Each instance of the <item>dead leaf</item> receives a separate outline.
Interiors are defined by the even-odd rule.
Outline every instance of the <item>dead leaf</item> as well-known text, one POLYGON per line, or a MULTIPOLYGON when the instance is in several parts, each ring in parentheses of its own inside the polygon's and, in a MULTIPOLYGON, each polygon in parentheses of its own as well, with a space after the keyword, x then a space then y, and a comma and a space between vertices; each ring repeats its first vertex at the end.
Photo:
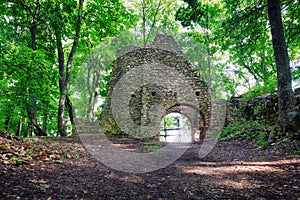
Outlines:
POLYGON ((34 183, 45 184, 46 182, 46 181, 42 179, 40 180, 30 179, 29 182, 34 183))

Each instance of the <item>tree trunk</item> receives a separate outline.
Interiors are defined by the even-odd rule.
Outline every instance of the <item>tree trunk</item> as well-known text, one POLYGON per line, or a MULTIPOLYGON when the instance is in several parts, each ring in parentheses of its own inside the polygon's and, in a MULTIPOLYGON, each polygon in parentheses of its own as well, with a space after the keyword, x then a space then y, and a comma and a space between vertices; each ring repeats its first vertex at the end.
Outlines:
POLYGON ((32 135, 32 124, 29 122, 27 125, 27 130, 26 137, 31 137, 32 135))
POLYGON ((90 84, 91 80, 91 77, 90 79, 92 69, 95 69, 94 65, 96 64, 93 61, 94 58, 92 57, 89 63, 88 69, 86 82, 88 94, 88 107, 89 105, 88 110, 87 117, 90 119, 92 119, 92 114, 93 110, 92 106, 93 102, 93 94, 92 92, 94 84, 90 84))
POLYGON ((97 108, 98 100, 100 99, 98 99, 100 91, 100 71, 101 73, 100 67, 97 71, 95 83, 94 90, 94 97, 93 112, 93 120, 96 119, 97 108))
POLYGON ((19 120, 18 129, 17 128, 16 136, 21 136, 23 122, 24 120, 25 119, 21 116, 19 120))
POLYGON ((35 52, 36 48, 36 34, 37 26, 38 25, 35 24, 31 25, 30 29, 29 27, 30 30, 32 42, 32 48, 35 52))
POLYGON ((27 114, 31 124, 32 124, 34 128, 34 132, 36 136, 47 136, 47 134, 42 130, 38 124, 37 119, 37 110, 34 105, 36 105, 36 100, 34 98, 30 98, 30 100, 27 100, 27 106, 26 104, 27 110, 27 114))
POLYGON ((69 97, 69 95, 66 96, 66 101, 65 105, 68 113, 69 115, 70 121, 73 127, 74 127, 75 123, 74 118, 74 113, 72 103, 69 97))
POLYGON ((26 104, 27 109, 27 113, 28 117, 34 128, 34 132, 36 136, 45 136, 47 135, 39 125, 38 126, 37 115, 36 102, 35 97, 31 96, 27 101, 27 106, 26 104))
POLYGON ((207 51, 207 58, 208 74, 208 84, 211 88, 212 85, 212 81, 211 66, 211 51, 210 46, 209 29, 209 16, 207 13, 206 20, 206 24, 205 35, 207 51))
POLYGON ((4 128, 8 133, 9 131, 10 124, 11 120, 11 117, 9 116, 8 115, 4 123, 4 128))
MULTIPOLYGON (((34 96, 30 94, 28 94, 29 98, 29 100, 27 100, 27 111, 28 117, 30 120, 34 128, 35 135, 40 136, 46 136, 47 134, 42 130, 38 124, 37 119, 37 115, 36 100, 34 96)), ((34 15, 33 16, 33 20, 29 28, 30 29, 31 41, 31 47, 34 52, 37 49, 36 44, 37 25, 37 16, 39 15, 40 9, 40 0, 36 0, 35 11, 34 15)), ((32 83, 30 80, 30 85, 32 85, 32 83)))
MULTIPOLYGON (((77 48, 80 35, 80 31, 82 22, 82 9, 84 0, 79 0, 78 17, 77 16, 76 30, 74 40, 73 42, 71 51, 68 58, 65 75, 60 73, 64 72, 64 65, 60 66, 60 70, 59 68, 60 74, 60 96, 58 110, 58 134, 61 136, 67 136, 67 134, 65 128, 63 119, 64 113, 65 104, 67 100, 67 95, 70 83, 71 74, 72 70, 72 64, 74 57, 77 48)), ((58 52, 59 56, 59 58, 63 55, 62 48, 61 39, 60 35, 56 35, 60 37, 58 39, 57 37, 58 49, 62 52, 58 52)), ((61 64, 60 62, 64 61, 59 59, 59 64, 61 64)))
POLYGON ((43 120, 43 130, 42 128, 43 132, 47 133, 45 132, 47 132, 47 128, 48 116, 49 116, 48 111, 49 105, 47 102, 45 105, 44 117, 43 120))
MULTIPOLYGON (((59 78, 59 82, 60 94, 62 94, 65 80, 64 65, 64 54, 62 45, 62 41, 61 34, 60 30, 57 30, 61 27, 56 27, 56 33, 55 31, 57 49, 58 59, 59 73, 60 77, 59 78)), ((59 103, 58 112, 58 132, 60 136, 65 136, 67 135, 65 131, 63 117, 64 108, 65 100, 62 101, 62 103, 60 99, 59 103)))
POLYGON ((99 58, 93 58, 93 56, 89 64, 88 72, 86 81, 89 99, 89 107, 87 115, 89 119, 93 121, 94 120, 96 119, 96 114, 97 108, 96 106, 98 102, 98 98, 100 89, 99 86, 100 86, 101 70, 101 63, 97 62, 97 59, 99 58), (89 83, 91 82, 92 84, 89 83), (91 77, 92 75, 92 79, 91 77))
POLYGON ((142 5, 142 19, 143 19, 142 23, 142 27, 143 41, 143 46, 146 46, 146 14, 145 9, 146 11, 145 5, 146 7, 144 0, 141 1, 142 5))
POLYGON ((289 125, 288 113, 294 110, 294 105, 292 85, 291 72, 288 53, 286 44, 285 39, 282 21, 280 4, 280 0, 268 0, 268 11, 269 19, 271 30, 274 53, 275 58, 276 62, 277 74, 278 98, 279 119, 278 120, 279 124, 281 127, 283 132, 285 132, 289 125))

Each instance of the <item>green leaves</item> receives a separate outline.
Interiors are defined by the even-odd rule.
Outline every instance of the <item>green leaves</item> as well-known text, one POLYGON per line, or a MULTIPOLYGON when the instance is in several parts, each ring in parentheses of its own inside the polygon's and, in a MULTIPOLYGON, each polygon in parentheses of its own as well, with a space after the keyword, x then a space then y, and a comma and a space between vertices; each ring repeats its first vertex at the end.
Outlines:
POLYGON ((118 1, 114 0, 115 1, 87 1, 85 8, 83 12, 83 23, 82 39, 87 43, 91 44, 95 46, 100 43, 101 39, 111 36, 119 32, 126 27, 130 26, 133 22, 132 14, 118 1))
POLYGON ((177 11, 175 17, 175 19, 181 21, 181 24, 185 27, 193 27, 193 23, 200 24, 204 15, 206 14, 207 16, 206 9, 207 7, 200 2, 202 1, 186 0, 184 1, 188 4, 187 5, 181 6, 177 11))
MULTIPOLYGON (((78 1, 70 0, 63 1, 59 0, 51 1, 50 0, 42 1, 28 0, 30 1, 22 1, 4 2, 0 3, 0 12, 2 17, 0 19, 0 49, 1 53, 0 58, 0 85, 0 108, 1 112, 0 117, 0 129, 4 129, 3 125, 5 120, 10 123, 9 125, 11 132, 16 132, 20 118, 24 118, 25 128, 30 122, 27 115, 28 105, 36 117, 37 124, 50 129, 46 131, 50 135, 55 134, 55 130, 59 93, 60 91, 58 83, 60 79, 57 66, 58 59, 57 54, 57 43, 56 36, 60 37, 59 39, 62 43, 62 55, 67 59, 72 47, 70 44, 74 39, 78 20, 78 1)), ((102 39, 114 35, 131 24, 133 19, 129 11, 117 0, 111 1, 103 0, 84 1, 83 8, 83 16, 78 48, 77 54, 74 57, 74 66, 79 67, 87 56, 93 47, 97 46, 102 39)), ((23 134, 25 135, 27 131, 23 128, 23 134)), ((60 61, 66 63, 63 57, 60 61)))
MULTIPOLYGON (((176 13, 176 19, 181 21, 182 25, 192 29, 190 32, 197 32, 199 36, 197 41, 205 44, 206 50, 212 56, 212 63, 218 63, 220 59, 227 60, 225 66, 228 66, 230 73, 223 71, 223 81, 224 75, 233 80, 227 80, 224 82, 225 88, 235 94, 233 90, 237 90, 237 86, 243 86, 242 91, 238 91, 240 94, 252 87, 256 84, 265 86, 273 92, 277 84, 273 81, 276 74, 276 69, 272 43, 270 36, 269 23, 266 1, 251 1, 253 0, 241 1, 230 0, 226 1, 195 1, 185 0, 186 4, 181 6, 176 13), (223 51, 222 55, 214 53, 223 51), (243 82, 247 83, 245 88, 243 82), (229 56, 224 58, 224 54, 229 56)), ((283 14, 286 30, 287 41, 289 41, 291 60, 299 60, 299 44, 298 37, 295 37, 295 29, 299 30, 299 23, 296 22, 299 17, 299 3, 295 1, 282 2, 283 14)), ((222 70, 222 63, 218 71, 222 70)), ((201 55, 198 59, 201 60, 201 55)), ((297 75, 297 72, 292 73, 297 75)))

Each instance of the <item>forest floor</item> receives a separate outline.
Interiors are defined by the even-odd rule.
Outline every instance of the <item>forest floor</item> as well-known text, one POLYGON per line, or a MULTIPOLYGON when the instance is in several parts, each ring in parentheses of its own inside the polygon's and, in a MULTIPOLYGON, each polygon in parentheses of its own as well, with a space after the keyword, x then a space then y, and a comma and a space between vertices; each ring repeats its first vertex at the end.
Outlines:
MULTIPOLYGON (((205 158, 199 159, 198 154, 200 143, 194 143, 189 148, 178 160, 165 168, 156 171, 136 174, 123 172, 112 169, 102 164, 85 151, 79 139, 73 138, 39 138, 21 139, 14 137, 0 134, 0 189, 1 199, 115 199, 154 199, 158 200, 169 199, 255 199, 259 200, 268 199, 300 199, 300 142, 287 140, 279 142, 264 149, 258 149, 254 141, 239 139, 219 141, 211 152, 205 158)), ((120 139, 115 141, 120 147, 129 149, 138 152, 144 152, 148 151, 144 144, 136 140, 131 141, 120 139)))

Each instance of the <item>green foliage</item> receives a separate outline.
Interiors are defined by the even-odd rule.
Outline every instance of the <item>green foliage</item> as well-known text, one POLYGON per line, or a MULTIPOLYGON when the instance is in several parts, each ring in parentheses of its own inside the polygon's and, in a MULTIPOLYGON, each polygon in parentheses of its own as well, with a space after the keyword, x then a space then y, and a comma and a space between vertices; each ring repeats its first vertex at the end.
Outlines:
POLYGON ((264 85, 259 84, 259 83, 255 85, 247 92, 242 95, 245 98, 255 98, 263 94, 270 93, 274 93, 276 92, 277 84, 276 80, 270 80, 270 82, 266 85, 262 86, 264 85))
POLYGON ((136 21, 134 23, 134 29, 130 29, 130 34, 134 36, 136 42, 134 44, 145 46, 149 44, 154 38, 157 33, 168 33, 172 35, 176 34, 176 32, 180 29, 180 25, 175 19, 175 13, 178 8, 182 3, 182 1, 164 0, 124 0, 125 3, 128 9, 134 11, 134 16, 136 21))
POLYGON ((222 80, 222 73, 224 66, 221 62, 224 62, 224 56, 220 51, 219 53, 220 46, 217 41, 219 30, 221 26, 221 22, 224 18, 222 8, 222 4, 218 1, 194 1, 186 0, 184 5, 179 8, 176 13, 176 20, 179 20, 183 26, 188 28, 187 37, 188 35, 189 39, 184 39, 181 43, 189 60, 193 65, 199 77, 206 82, 215 89, 217 96, 223 96, 224 84, 219 84, 223 82, 222 80), (185 46, 185 43, 189 45, 185 46))
POLYGON ((8 163, 15 164, 21 164, 25 162, 25 160, 21 158, 11 157, 13 158, 8 159, 8 163))
POLYGON ((300 84, 300 81, 299 83, 300 77, 300 66, 296 66, 299 68, 296 68, 296 69, 292 71, 292 79, 295 81, 299 88, 300 84))
MULTIPOLYGON (((236 96, 250 90, 242 96, 249 98, 276 90, 276 72, 274 59, 267 14, 266 0, 258 1, 237 1, 233 0, 223 1, 194 1, 190 0, 180 1, 165 0, 122 1, 97 0, 93 1, 85 1, 83 8, 83 16, 77 49, 73 64, 73 72, 69 94, 77 93, 79 99, 71 99, 80 107, 88 109, 88 102, 91 94, 87 94, 87 86, 92 86, 91 91, 95 91, 104 99, 107 94, 107 84, 110 79, 110 72, 113 65, 110 61, 114 60, 115 53, 120 47, 130 43, 143 44, 149 43, 157 32, 164 33, 172 32, 182 36, 179 40, 187 56, 200 77, 211 84, 220 96, 225 89, 228 96, 236 96), (100 83, 92 85, 87 76, 85 63, 102 42, 102 46, 92 61, 100 61, 94 65, 95 69, 101 66, 100 75, 100 83), (182 25, 191 29, 182 29, 176 20, 180 20, 182 25), (76 78, 82 82, 81 86, 76 85, 76 78), (105 37, 110 39, 103 43, 105 37)), ((63 55, 65 64, 72 49, 72 43, 77 25, 78 7, 78 2, 71 0, 62 1, 50 0, 40 1, 29 0, 25 1, 1 1, 0 8, 0 129, 7 129, 12 133, 17 133, 19 125, 23 125, 21 136, 27 136, 27 128, 31 123, 28 115, 28 109, 36 110, 36 121, 51 136, 56 135, 57 117, 57 110, 60 94, 59 81, 65 78, 59 76, 57 51, 58 41, 62 41, 63 55), (36 26, 36 34, 33 38, 31 30, 36 26)), ((299 31, 300 5, 298 1, 282 1, 282 14, 291 62, 299 63, 300 58, 299 31)), ((295 64, 292 74, 294 80, 298 81, 300 77, 300 69, 295 64)), ((90 75, 98 70, 89 70, 90 75)))
POLYGON ((27 154, 31 154, 35 151, 32 149, 27 149, 27 153, 26 151, 27 154))
POLYGON ((177 113, 170 113, 162 118, 160 125, 161 129, 166 128, 175 128, 179 127, 187 129, 191 129, 191 124, 189 119, 184 115, 177 113))
POLYGON ((295 155, 300 155, 300 150, 296 150, 292 153, 295 155))
POLYGON ((165 124, 166 126, 166 128, 170 128, 175 126, 174 125, 176 122, 173 117, 172 117, 168 115, 164 117, 161 123, 161 125, 163 128, 165 124))
MULTIPOLYGON (((240 1, 230 0, 224 2, 224 10, 226 13, 220 32, 221 39, 219 44, 222 46, 222 49, 228 51, 231 56, 229 61, 236 66, 240 66, 245 70, 242 74, 232 75, 231 73, 231 78, 243 80, 247 83, 247 89, 253 89, 245 96, 253 97, 266 92, 272 92, 277 88, 276 77, 275 59, 273 55, 273 47, 270 36, 270 27, 266 24, 269 24, 267 1, 250 1, 252 0, 240 1), (256 82, 249 82, 254 79, 256 82)), ((286 39, 289 48, 290 60, 295 61, 299 60, 299 39, 294 32, 296 27, 299 29, 299 24, 296 19, 299 19, 300 15, 298 10, 296 10, 299 6, 299 2, 295 1, 281 1, 282 15, 286 35, 286 39)))
MULTIPOLYGON (((56 96, 57 92, 53 85, 56 79, 56 73, 48 66, 50 65, 43 52, 38 50, 34 51, 26 46, 21 44, 17 45, 12 44, 9 48, 9 53, 4 55, 1 61, 2 65, 1 71, 3 84, 0 92, 1 100, 0 98, 1 113, 5 115, 0 122, 0 128, 4 130, 3 124, 4 124, 3 120, 10 118, 10 132, 16 133, 20 118, 24 118, 24 122, 29 121, 26 110, 28 105, 34 107, 38 110, 38 114, 48 113, 48 118, 54 118, 54 120, 47 122, 49 126, 55 125, 56 121, 55 111, 57 107, 56 103, 52 101, 56 96)), ((21 134, 22 135, 26 135, 25 128, 21 134)))
POLYGON ((197 24, 200 23, 202 18, 205 13, 205 8, 201 2, 199 1, 184 0, 184 2, 188 4, 187 6, 183 6, 178 9, 175 16, 176 18, 174 19, 181 21, 182 25, 186 27, 189 26, 193 26, 192 22, 197 24))
MULTIPOLYGON (((205 1, 192 1, 186 0, 184 5, 177 10, 176 19, 181 21, 182 25, 193 29, 203 37, 202 42, 212 57, 212 63, 216 62, 220 64, 210 68, 221 72, 220 76, 222 81, 218 78, 215 82, 219 84, 222 82, 225 90, 231 96, 237 96, 249 90, 247 97, 253 97, 268 92, 274 92, 277 86, 275 60, 273 54, 273 46, 270 37, 270 30, 267 24, 269 23, 267 5, 267 1, 237 1, 233 0, 225 1, 213 1, 209 2, 205 1), (218 51, 221 51, 225 54, 219 54, 218 51), (221 56, 220 62, 217 58, 221 56)), ((281 6, 283 11, 282 13, 284 23, 291 61, 295 61, 299 60, 299 37, 296 37, 295 29, 299 30, 299 24, 296 20, 300 18, 299 9, 299 2, 293 1, 283 1, 281 6)), ((298 80, 298 73, 296 69, 293 74, 294 80, 298 80)), ((214 81, 216 72, 212 71, 211 79, 214 81)), ((205 59, 201 62, 205 65, 205 59)), ((205 74, 202 69, 202 76, 205 74)))
POLYGON ((300 53, 299 55, 300 49, 300 42, 299 33, 300 25, 299 21, 300 17, 300 5, 299 1, 289 1, 287 2, 283 1, 282 3, 282 7, 285 11, 282 14, 285 31, 285 34, 287 43, 289 50, 289 54, 291 61, 296 60, 294 61, 299 61, 300 57, 300 53))
MULTIPOLYGON (((21 136, 27 136, 28 131, 26 130, 30 125, 29 113, 28 110, 31 110, 35 116, 38 125, 45 129, 48 135, 52 136, 56 135, 57 121, 57 113, 58 101, 60 94, 59 82, 66 79, 59 76, 57 64, 58 59, 57 54, 58 42, 62 41, 62 49, 64 58, 60 60, 66 63, 72 47, 71 43, 74 39, 74 34, 77 26, 78 8, 78 2, 70 0, 62 1, 38 1, 30 0, 28 1, 4 1, 0 3, 0 44, 0 112, 0 129, 7 129, 12 133, 16 133, 19 125, 23 125, 21 136)), ((74 65, 75 71, 79 71, 78 69, 93 47, 100 43, 101 39, 114 35, 123 29, 131 25, 134 19, 124 5, 118 1, 101 1, 97 0, 95 1, 85 1, 83 9, 83 17, 79 39, 77 53, 74 57, 74 65)), ((65 74, 68 70, 62 70, 65 74)))
POLYGON ((265 148, 270 144, 268 140, 269 132, 269 127, 266 127, 266 126, 255 121, 246 121, 243 123, 237 123, 231 124, 225 127, 219 135, 219 139, 229 139, 242 138, 250 140, 251 139, 255 139, 257 143, 260 148, 265 148))
POLYGON ((114 64, 114 62, 113 62, 104 69, 103 76, 101 76, 100 81, 100 95, 102 98, 106 98, 107 97, 108 89, 108 84, 110 80, 110 73, 114 64))
POLYGON ((144 144, 143 146, 144 150, 145 148, 147 152, 152 152, 157 151, 161 149, 160 145, 156 144, 144 144))
MULTIPOLYGON (((202 34, 192 31, 181 35, 178 39, 179 42, 187 58, 193 65, 199 77, 203 80, 207 82, 209 81, 210 76, 208 67, 207 56, 207 48, 205 44, 205 36, 202 34)), ((218 67, 213 68, 217 71, 218 67)))

